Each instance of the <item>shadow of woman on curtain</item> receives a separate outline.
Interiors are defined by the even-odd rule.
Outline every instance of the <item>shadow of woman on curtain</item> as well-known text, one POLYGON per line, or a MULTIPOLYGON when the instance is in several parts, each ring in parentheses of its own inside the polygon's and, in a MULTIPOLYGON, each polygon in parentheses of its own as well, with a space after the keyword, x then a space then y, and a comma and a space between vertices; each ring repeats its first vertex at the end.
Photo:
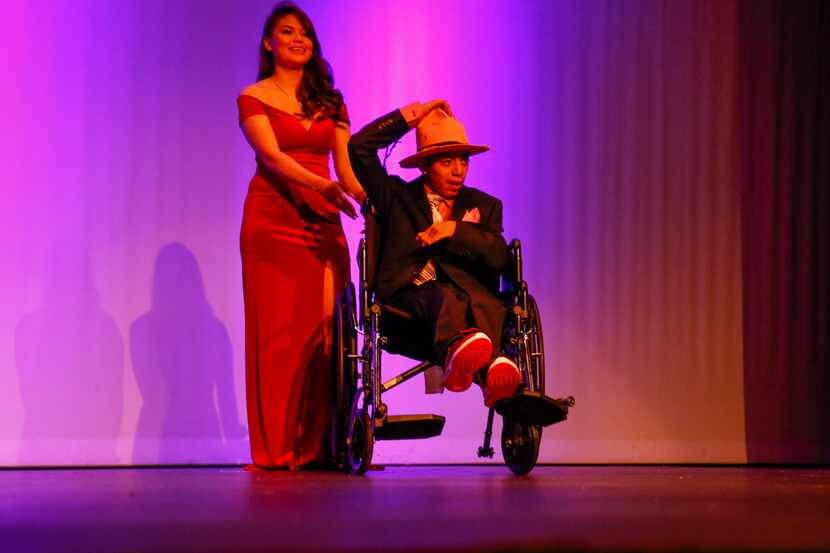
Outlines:
POLYGON ((171 243, 161 249, 156 257, 152 287, 152 302, 150 310, 134 321, 130 329, 130 339, 132 366, 143 401, 136 429, 133 464, 179 464, 228 462, 234 441, 239 441, 246 436, 246 429, 239 424, 234 389, 232 347, 225 325, 216 318, 206 296, 200 267, 193 253, 181 243, 171 243))
POLYGON ((15 336, 15 357, 24 412, 24 421, 18 460, 21 465, 111 464, 116 463, 115 446, 122 419, 123 401, 124 343, 113 317, 102 308, 93 279, 92 264, 87 248, 68 240, 62 240, 52 246, 44 267, 42 304, 37 310, 25 316, 17 325, 15 336))

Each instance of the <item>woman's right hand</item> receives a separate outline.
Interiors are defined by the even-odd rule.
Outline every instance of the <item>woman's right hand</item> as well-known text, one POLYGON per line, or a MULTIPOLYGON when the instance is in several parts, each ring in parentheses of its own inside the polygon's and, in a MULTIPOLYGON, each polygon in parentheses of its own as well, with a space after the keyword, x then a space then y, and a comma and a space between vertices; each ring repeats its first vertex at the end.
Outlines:
POLYGON ((353 219, 357 219, 357 214, 356 210, 349 200, 344 192, 342 185, 337 181, 329 181, 328 185, 319 190, 320 192, 325 199, 335 207, 353 219))
POLYGON ((435 109, 441 109, 452 117, 452 111, 447 101, 439 99, 435 99, 426 103, 422 103, 416 102, 403 107, 400 110, 410 128, 417 127, 420 123, 429 113, 435 109))

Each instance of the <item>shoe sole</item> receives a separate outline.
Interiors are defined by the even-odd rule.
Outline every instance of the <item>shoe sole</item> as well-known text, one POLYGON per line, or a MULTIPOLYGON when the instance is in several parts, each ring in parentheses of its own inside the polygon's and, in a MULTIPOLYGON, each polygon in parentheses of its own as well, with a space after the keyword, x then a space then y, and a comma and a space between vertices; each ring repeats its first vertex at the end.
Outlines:
POLYGON ((449 369, 445 381, 445 389, 454 392, 461 392, 467 390, 472 384, 474 373, 483 367, 492 356, 493 352, 493 343, 483 332, 477 332, 464 339, 458 347, 454 350, 447 363, 449 369))
POLYGON ((505 357, 500 357, 491 364, 488 370, 486 386, 484 391, 485 403, 486 407, 492 407, 494 403, 500 400, 511 396, 522 382, 522 375, 518 368, 512 361, 505 357))

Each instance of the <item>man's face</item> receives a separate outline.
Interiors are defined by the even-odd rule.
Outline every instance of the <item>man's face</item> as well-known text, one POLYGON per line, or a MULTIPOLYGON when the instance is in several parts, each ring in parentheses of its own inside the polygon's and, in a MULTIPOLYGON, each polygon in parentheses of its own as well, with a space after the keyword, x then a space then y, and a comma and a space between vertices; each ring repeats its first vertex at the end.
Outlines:
POLYGON ((439 195, 448 199, 453 199, 458 195, 464 183, 468 169, 469 153, 448 153, 437 155, 426 160, 422 169, 427 179, 426 186, 439 195))

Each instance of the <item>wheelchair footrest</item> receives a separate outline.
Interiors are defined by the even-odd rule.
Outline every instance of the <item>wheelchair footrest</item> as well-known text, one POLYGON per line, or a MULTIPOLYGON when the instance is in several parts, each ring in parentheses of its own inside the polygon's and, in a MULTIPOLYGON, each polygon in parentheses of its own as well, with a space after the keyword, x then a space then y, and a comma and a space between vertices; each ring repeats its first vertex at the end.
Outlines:
POLYGON ((560 399, 553 399, 539 392, 533 392, 524 390, 511 397, 495 402, 494 407, 497 413, 506 418, 515 419, 544 427, 565 420, 568 414, 568 408, 574 404, 572 398, 560 399))
POLYGON ((421 414, 417 415, 409 415, 387 416, 382 425, 375 427, 374 432, 375 439, 380 440, 390 440, 419 439, 432 437, 440 435, 443 429, 445 421, 445 417, 431 414, 421 414))

